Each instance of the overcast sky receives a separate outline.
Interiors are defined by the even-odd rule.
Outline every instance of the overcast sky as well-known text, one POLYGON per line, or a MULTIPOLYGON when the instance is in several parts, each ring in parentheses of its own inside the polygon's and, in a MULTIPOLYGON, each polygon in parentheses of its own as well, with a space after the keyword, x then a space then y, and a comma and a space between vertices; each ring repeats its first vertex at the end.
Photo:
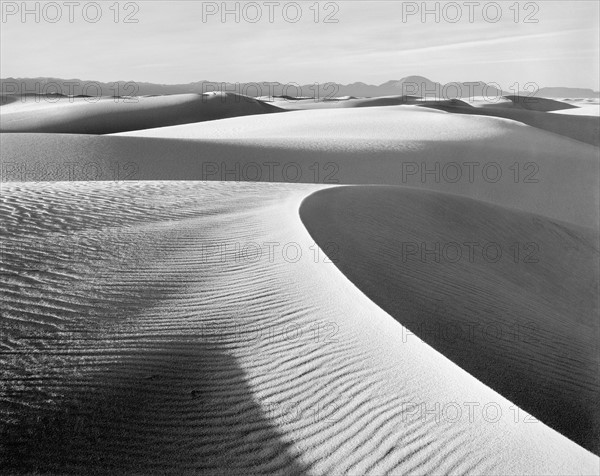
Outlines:
MULTIPOLYGON (((2 2, 0 73, 2 77, 30 77, 47 76, 105 81, 126 80, 166 83, 188 83, 204 79, 230 82, 271 81, 305 83, 336 81, 344 84, 359 81, 376 84, 410 75, 422 75, 437 81, 494 81, 507 90, 515 83, 535 82, 540 86, 566 86, 599 89, 599 1, 545 1, 531 2, 499 1, 500 11, 491 1, 470 7, 463 2, 440 2, 438 23, 434 12, 422 18, 420 10, 408 16, 413 9, 420 9, 421 2, 378 2, 374 1, 324 2, 311 9, 315 1, 300 1, 300 11, 291 2, 279 1, 270 8, 267 1, 247 6, 240 2, 239 24, 232 13, 223 20, 219 11, 209 16, 210 10, 220 10, 221 2, 175 1, 120 2, 118 19, 113 1, 99 2, 101 17, 92 23, 99 11, 91 2, 81 1, 70 8, 65 2, 39 2, 39 18, 34 12, 22 18, 21 2, 2 2), (260 7, 262 18, 253 23, 258 11, 260 7), (338 23, 325 22, 327 15, 338 23), (274 22, 268 21, 271 8, 274 22), (299 12, 302 18, 293 22, 299 12), (499 12, 502 18, 494 22, 499 12), (62 15, 55 23, 59 10, 62 15)), ((36 2, 28 2, 29 8, 35 12, 36 2)), ((235 9, 236 2, 228 2, 229 9, 235 9)), ((430 9, 435 9, 435 2, 429 2, 430 9)))

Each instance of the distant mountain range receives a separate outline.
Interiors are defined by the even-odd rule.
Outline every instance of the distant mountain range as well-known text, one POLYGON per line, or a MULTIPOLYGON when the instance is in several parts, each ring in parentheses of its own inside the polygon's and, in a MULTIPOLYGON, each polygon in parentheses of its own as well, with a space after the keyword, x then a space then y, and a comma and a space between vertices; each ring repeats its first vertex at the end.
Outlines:
POLYGON ((421 76, 409 76, 398 80, 392 80, 379 85, 371 85, 359 82, 346 85, 335 83, 307 84, 302 85, 271 82, 243 83, 228 83, 202 80, 194 83, 169 85, 144 82, 118 81, 110 83, 87 80, 42 77, 38 78, 10 78, 0 79, 0 90, 2 94, 55 94, 79 96, 135 96, 192 93, 204 93, 210 91, 228 91, 254 97, 268 96, 317 97, 323 99, 348 96, 361 97, 372 97, 396 95, 411 95, 424 97, 453 98, 467 98, 475 96, 484 96, 491 98, 507 95, 570 98, 600 98, 600 92, 591 89, 558 87, 546 87, 536 90, 532 88, 528 91, 506 91, 480 81, 472 82, 455 82, 443 84, 421 76))

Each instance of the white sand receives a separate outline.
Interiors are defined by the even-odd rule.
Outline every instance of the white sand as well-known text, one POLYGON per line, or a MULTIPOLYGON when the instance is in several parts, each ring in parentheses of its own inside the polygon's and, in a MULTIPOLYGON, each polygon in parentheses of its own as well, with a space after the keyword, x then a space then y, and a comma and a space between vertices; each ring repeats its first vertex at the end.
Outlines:
POLYGON ((558 114, 571 115, 575 115, 592 116, 596 117, 600 116, 600 104, 577 104, 578 108, 574 109, 567 109, 556 111, 551 111, 551 113, 558 114))
POLYGON ((3 347, 20 353, 1 355, 3 368, 8 369, 1 400, 19 412, 30 402, 41 406, 41 414, 82 394, 87 399, 76 452, 59 453, 75 430, 75 419, 66 423, 62 441, 41 436, 28 456, 37 457, 40 470, 51 467, 51 461, 66 457, 70 469, 82 471, 92 458, 98 471, 113 467, 139 472, 158 471, 173 474, 195 470, 242 472, 337 474, 593 474, 599 459, 540 422, 528 423, 527 413, 511 411, 512 404, 426 345, 413 339, 403 342, 404 328, 361 293, 332 264, 313 257, 314 243, 298 217, 299 202, 316 187, 294 185, 150 182, 121 184, 99 183, 14 184, 4 188, 1 211, 7 237, 18 239, 26 230, 32 242, 39 238, 45 241, 31 265, 43 270, 18 271, 19 257, 11 253, 4 262, 6 306, 2 324, 7 331, 3 347), (206 245, 225 245, 230 254, 236 243, 265 243, 295 243, 303 256, 295 263, 280 256, 236 260, 207 251, 206 245), (64 259, 49 246, 50 238, 67 240, 65 250, 86 246, 85 261, 64 259), (126 251, 119 258, 106 254, 106 233, 121 233, 119 241, 126 251), (37 393, 21 393, 34 385, 37 393), (98 430, 106 439, 92 439, 98 430), (266 337, 254 338, 258 329, 266 337), (228 428, 220 423, 228 415, 228 428))
POLYGON ((600 409, 597 404, 599 355, 600 349, 597 337, 599 330, 597 292, 600 278, 597 264, 600 258, 597 233, 541 217, 451 195, 397 187, 358 186, 329 189, 311 195, 302 203, 301 216, 312 237, 326 250, 328 243, 337 243, 336 265, 361 291, 402 324, 472 375, 541 420, 592 451, 597 451, 600 432, 600 409))
POLYGON ((362 183, 393 184, 430 189, 466 196, 598 229, 599 169, 598 148, 506 119, 483 116, 456 115, 412 106, 389 106, 353 109, 298 111, 290 113, 241 118, 132 132, 121 135, 128 137, 174 138, 197 141, 197 157, 214 157, 211 151, 217 150, 221 170, 234 168, 236 164, 271 161, 303 163, 303 181, 314 178, 308 169, 315 161, 322 170, 330 162, 337 164, 339 171, 335 176, 339 183, 362 183))
MULTIPOLYGON (((598 147, 506 119, 454 114, 382 100, 387 106, 297 111, 233 118, 105 136, 75 135, 82 123, 96 130, 107 125, 143 130, 149 118, 169 124, 195 118, 197 98, 178 98, 191 114, 184 120, 172 98, 143 98, 146 105, 128 117, 112 106, 93 112, 89 104, 31 108, 10 104, 1 107, 0 119, 16 131, 21 119, 29 131, 62 130, 69 134, 2 133, 2 181, 35 181, 1 184, 3 302, 0 364, 7 375, 0 383, 1 421, 10 452, 4 466, 14 472, 100 472, 244 474, 596 474, 600 459, 529 414, 428 345, 421 342, 366 292, 362 281, 351 282, 325 256, 339 251, 374 257, 371 266, 384 266, 379 240, 387 228, 421 234, 416 217, 429 217, 428 213, 390 212, 384 205, 352 221, 340 215, 340 240, 316 245, 298 215, 302 200, 329 184, 395 185, 454 194, 441 202, 447 205, 465 197, 481 201, 466 208, 465 221, 473 219, 484 204, 507 207, 495 217, 519 216, 526 239, 545 239, 566 256, 579 236, 598 236, 598 147), (472 181, 466 167, 457 182, 420 171, 479 162, 472 181), (276 162, 275 175, 254 179, 234 171, 276 162), (495 162, 503 174, 494 184, 483 178, 482 167, 495 162), (294 179, 281 175, 281 168, 293 162, 302 173, 294 179), (518 164, 518 181, 510 167, 518 164)), ((537 326, 561 330, 576 340, 560 350, 527 348, 514 353, 517 364, 526 355, 551 358, 531 365, 568 392, 590 382, 569 370, 579 366, 574 362, 549 373, 547 365, 588 357, 570 347, 591 337, 580 329, 582 315, 562 309, 578 296, 557 294, 540 305, 541 295, 521 303, 536 306, 537 326), (557 300, 552 316, 540 315, 557 300)), ((476 316, 488 301, 447 275, 444 290, 456 285, 455 304, 476 316)), ((396 311, 420 276, 390 276, 385 289, 397 287, 396 311)), ((550 259, 550 274, 532 272, 528 286, 543 286, 563 268, 550 259)), ((476 272, 487 283, 513 279, 504 271, 487 266, 476 272)), ((502 290, 490 297, 496 310, 509 308, 502 290)), ((357 200, 365 210, 374 205, 369 187, 357 200)), ((433 274, 425 275, 424 293, 435 292, 433 274)), ((362 277, 377 283, 382 274, 371 268, 362 277)), ((482 361, 499 349, 490 344, 482 361)), ((228 114, 240 115, 240 108, 227 106, 228 114)), ((265 110, 257 102, 247 114, 265 110)), ((202 120, 216 117, 203 110, 202 120)))

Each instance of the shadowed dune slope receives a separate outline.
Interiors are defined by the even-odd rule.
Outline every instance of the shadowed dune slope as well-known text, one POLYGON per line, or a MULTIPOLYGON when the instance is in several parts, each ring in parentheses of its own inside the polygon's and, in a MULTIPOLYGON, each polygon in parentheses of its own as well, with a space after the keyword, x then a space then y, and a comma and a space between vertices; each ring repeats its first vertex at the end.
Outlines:
POLYGON ((2 106, 15 102, 19 100, 19 96, 12 95, 0 94, 0 106, 2 106))
POLYGON ((291 97, 283 98, 274 98, 273 104, 284 109, 297 110, 324 109, 349 108, 392 106, 414 104, 419 104, 423 102, 422 98, 417 96, 403 95, 386 96, 367 98, 357 98, 353 97, 345 98, 333 98, 320 100, 316 99, 300 99, 291 97))
POLYGON ((598 147, 600 146, 600 118, 596 117, 570 114, 571 115, 552 114, 524 106, 525 102, 521 101, 518 108, 508 108, 494 105, 479 107, 465 107, 460 105, 444 104, 423 104, 422 106, 441 110, 452 113, 493 116, 518 121, 536 128, 574 139, 598 147))
POLYGON ((336 253, 330 256, 345 275, 371 299, 407 328, 474 376, 541 420, 590 450, 599 452, 600 414, 597 404, 599 351, 598 336, 598 235, 591 230, 549 220, 542 217, 443 194, 393 187, 343 187, 317 192, 304 200, 300 215, 317 244, 337 243, 336 253))
POLYGON ((387 96, 358 98, 354 97, 313 99, 288 97, 273 97, 268 101, 284 109, 299 110, 341 108, 370 107, 405 105, 447 106, 448 105, 470 107, 472 101, 476 107, 483 107, 490 108, 528 110, 544 112, 565 110, 580 109, 579 105, 575 105, 562 101, 533 96, 509 96, 485 98, 435 98, 410 95, 399 95, 395 96, 387 96))
POLYGON ((190 123, 240 116, 278 112, 283 112, 277 107, 249 97, 231 93, 206 93, 201 95, 197 94, 187 94, 153 97, 75 99, 67 98, 51 101, 46 98, 36 100, 31 98, 25 103, 15 101, 0 110, 0 132, 35 132, 81 134, 104 134, 190 123))
MULTIPOLYGON (((0 423, 0 460, 3 470, 17 473, 70 474, 174 474, 176 470, 215 475, 278 474, 304 475, 308 473, 298 461, 292 444, 283 440, 281 434, 269 419, 268 412, 255 401, 243 371, 234 357, 216 343, 204 344, 180 337, 175 339, 165 335, 143 337, 111 335, 109 330, 102 338, 111 339, 120 350, 104 352, 97 360, 115 360, 105 365, 89 379, 81 378, 68 388, 67 380, 56 375, 77 362, 74 356, 64 358, 44 384, 44 390, 53 385, 55 393, 65 393, 60 400, 29 410, 20 409, 9 425, 0 423), (127 339, 138 340, 137 344, 127 344, 127 339)), ((88 341, 98 339, 88 330, 72 332, 59 331, 54 339, 46 332, 47 345, 45 351, 81 354, 102 352, 102 345, 88 341), (77 339, 84 334, 87 341, 77 339)), ((38 396, 44 392, 25 383, 25 402, 39 404, 38 396)))
POLYGON ((96 182, 8 184, 0 197, 0 223, 4 246, 0 261, 2 302, 0 351, 0 468, 19 473, 223 475, 274 474, 390 474, 555 475, 595 473, 599 459, 541 422, 529 423, 530 415, 521 410, 515 418, 513 404, 428 346, 412 339, 402 344, 403 327, 356 289, 314 243, 297 214, 301 201, 320 187, 292 184, 146 181, 121 183, 96 182))
POLYGON ((568 109, 576 109, 579 107, 565 102, 541 97, 532 96, 506 95, 505 98, 510 100, 514 105, 524 109, 529 110, 544 112, 568 109))

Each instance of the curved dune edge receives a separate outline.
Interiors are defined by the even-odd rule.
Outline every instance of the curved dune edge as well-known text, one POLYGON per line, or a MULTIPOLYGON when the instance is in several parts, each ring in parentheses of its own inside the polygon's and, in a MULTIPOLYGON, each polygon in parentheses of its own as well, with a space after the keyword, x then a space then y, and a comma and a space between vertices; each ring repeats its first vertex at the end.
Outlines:
MULTIPOLYGON (((581 114, 553 114, 544 110, 544 106, 549 107, 556 107, 540 101, 529 104, 527 100, 539 99, 543 98, 521 98, 521 102, 512 102, 508 108, 505 103, 499 105, 493 104, 474 107, 448 103, 444 104, 440 103, 423 104, 422 106, 441 110, 452 113, 475 115, 493 116, 520 122, 538 129, 569 138, 598 147, 600 147, 600 118, 581 114)), ((572 106, 562 103, 565 107, 561 110, 574 110, 568 108, 577 108, 577 106, 572 106)), ((544 100, 553 103, 559 103, 558 101, 544 100)))
POLYGON ((593 228, 598 228, 599 172, 598 148, 504 119, 480 116, 456 115, 413 106, 389 107, 303 111, 235 118, 100 137, 50 134, 2 134, 2 181, 113 180, 218 180, 350 184, 388 184, 435 190, 469 197, 593 228))
POLYGON ((33 96, 8 102, 0 111, 0 133, 27 133, 105 134, 207 121, 239 116, 280 112, 286 112, 273 105, 242 95, 231 93, 213 93, 200 94, 181 94, 168 96, 134 97, 73 98, 65 97, 54 99, 33 96))
POLYGON ((512 120, 543 130, 596 146, 600 146, 599 118, 587 116, 587 112, 578 106, 565 102, 540 97, 506 96, 500 102, 475 100, 474 105, 459 99, 436 99, 413 96, 386 96, 382 97, 322 100, 285 98, 269 101, 233 93, 210 92, 202 94, 180 94, 159 96, 84 98, 35 96, 2 96, 1 100, 4 107, 0 110, 0 132, 10 132, 86 134, 110 134, 166 127, 241 116, 298 110, 311 110, 385 107, 404 105, 421 106, 453 113, 494 116, 512 120), (563 110, 571 111, 566 118, 563 114, 548 114, 563 110))
POLYGON ((544 112, 568 109, 578 109, 578 106, 566 102, 553 99, 532 96, 532 97, 517 95, 507 95, 503 97, 507 99, 515 106, 523 109, 544 112))
POLYGON ((522 408, 589 450, 599 452, 600 414, 595 400, 600 388, 597 372, 600 363, 598 341, 598 234, 593 231, 456 196, 397 187, 357 186, 322 190, 306 198, 301 205, 300 215, 310 234, 320 246, 336 243, 329 255, 339 268, 361 291, 412 332, 471 374, 522 408))
POLYGON ((15 442, 28 430, 38 437, 32 447, 12 446, 9 456, 23 452, 24 459, 8 461, 7 468, 19 469, 36 459, 39 472, 59 467, 73 473, 87 469, 180 472, 307 474, 591 474, 598 468, 598 458, 540 422, 532 423, 508 401, 426 345, 411 339, 401 342, 405 329, 355 288, 316 247, 298 215, 301 201, 320 187, 302 185, 147 181, 143 182, 9 184, 3 188, 0 210, 7 243, 22 246, 6 253, 2 264, 6 277, 1 363, 8 376, 0 390, 1 405, 20 418, 15 426, 3 421, 3 435, 15 442), (235 243, 264 243, 295 244, 303 252, 297 261, 279 256, 235 260, 235 243), (462 416, 437 412, 436 408, 462 408, 462 416), (47 431, 60 421, 62 439, 47 431), (478 410, 488 405, 489 412, 475 411, 470 419, 465 403, 478 410), (74 259, 69 250, 84 254, 85 259, 74 259), (414 413, 423 403, 430 413, 414 413))

